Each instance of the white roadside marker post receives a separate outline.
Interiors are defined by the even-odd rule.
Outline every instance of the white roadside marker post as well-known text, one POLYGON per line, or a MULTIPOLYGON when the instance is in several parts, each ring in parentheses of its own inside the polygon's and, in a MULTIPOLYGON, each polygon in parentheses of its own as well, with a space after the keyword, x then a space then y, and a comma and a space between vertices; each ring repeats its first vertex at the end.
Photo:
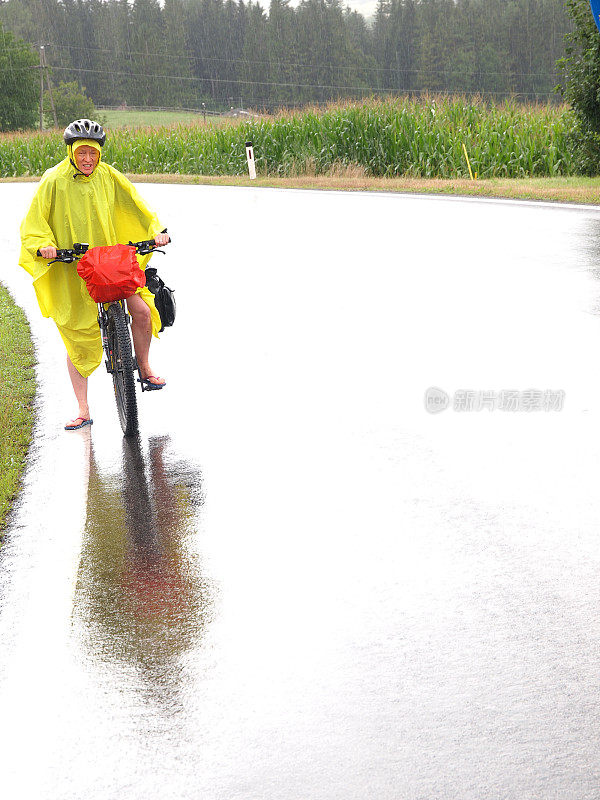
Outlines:
POLYGON ((256 173, 254 155, 253 146, 253 142, 247 142, 245 143, 248 166, 249 175, 250 179, 256 179, 256 173))

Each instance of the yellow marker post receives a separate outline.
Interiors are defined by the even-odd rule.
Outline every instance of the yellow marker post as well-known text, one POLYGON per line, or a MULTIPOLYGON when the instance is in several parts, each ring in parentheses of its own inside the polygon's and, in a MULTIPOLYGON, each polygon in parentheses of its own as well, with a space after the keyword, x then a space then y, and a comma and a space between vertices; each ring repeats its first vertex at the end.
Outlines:
POLYGON ((471 180, 475 180, 471 167, 465 144, 463 141, 462 145, 465 156, 467 163, 471 180))

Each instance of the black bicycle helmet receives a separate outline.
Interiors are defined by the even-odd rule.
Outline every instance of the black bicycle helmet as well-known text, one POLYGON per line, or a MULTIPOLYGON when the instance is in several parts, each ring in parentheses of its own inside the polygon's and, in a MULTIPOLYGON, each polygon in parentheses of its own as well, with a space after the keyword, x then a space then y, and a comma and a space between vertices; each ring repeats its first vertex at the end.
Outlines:
POLYGON ((66 144, 69 145, 73 144, 76 140, 85 139, 96 141, 103 147, 106 139, 106 135, 101 125, 94 121, 87 119, 80 119, 74 121, 68 125, 64 132, 63 137, 66 144))

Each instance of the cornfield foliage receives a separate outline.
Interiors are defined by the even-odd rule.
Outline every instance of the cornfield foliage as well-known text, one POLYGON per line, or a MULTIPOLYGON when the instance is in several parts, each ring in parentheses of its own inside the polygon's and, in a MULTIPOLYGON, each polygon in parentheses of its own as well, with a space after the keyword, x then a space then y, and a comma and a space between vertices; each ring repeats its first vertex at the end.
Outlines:
MULTIPOLYGON (((109 131, 103 157, 123 172, 234 175, 247 173, 245 141, 253 141, 258 174, 282 176, 326 173, 343 167, 359 167, 366 175, 388 177, 460 178, 470 176, 462 145, 466 148, 473 172, 481 178, 500 177, 514 178, 571 175, 577 172, 572 150, 572 117, 567 108, 547 105, 492 104, 471 98, 429 98, 425 100, 404 98, 332 105, 323 111, 315 109, 280 114, 275 117, 252 119, 218 128, 189 124, 133 130, 127 129, 109 131)), ((13 134, 0 137, 0 176, 39 175, 66 155, 60 132, 41 134, 13 134)))

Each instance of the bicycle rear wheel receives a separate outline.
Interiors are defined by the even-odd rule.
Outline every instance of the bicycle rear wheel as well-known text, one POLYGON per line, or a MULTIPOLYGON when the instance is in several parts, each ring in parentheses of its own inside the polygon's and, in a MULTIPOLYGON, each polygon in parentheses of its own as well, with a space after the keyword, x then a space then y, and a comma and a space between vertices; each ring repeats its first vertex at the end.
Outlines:
POLYGON ((138 415, 134 374, 135 369, 126 314, 122 303, 114 303, 108 306, 108 325, 107 329, 108 345, 111 361, 111 371, 119 419, 124 435, 129 436, 135 435, 138 431, 138 415))

